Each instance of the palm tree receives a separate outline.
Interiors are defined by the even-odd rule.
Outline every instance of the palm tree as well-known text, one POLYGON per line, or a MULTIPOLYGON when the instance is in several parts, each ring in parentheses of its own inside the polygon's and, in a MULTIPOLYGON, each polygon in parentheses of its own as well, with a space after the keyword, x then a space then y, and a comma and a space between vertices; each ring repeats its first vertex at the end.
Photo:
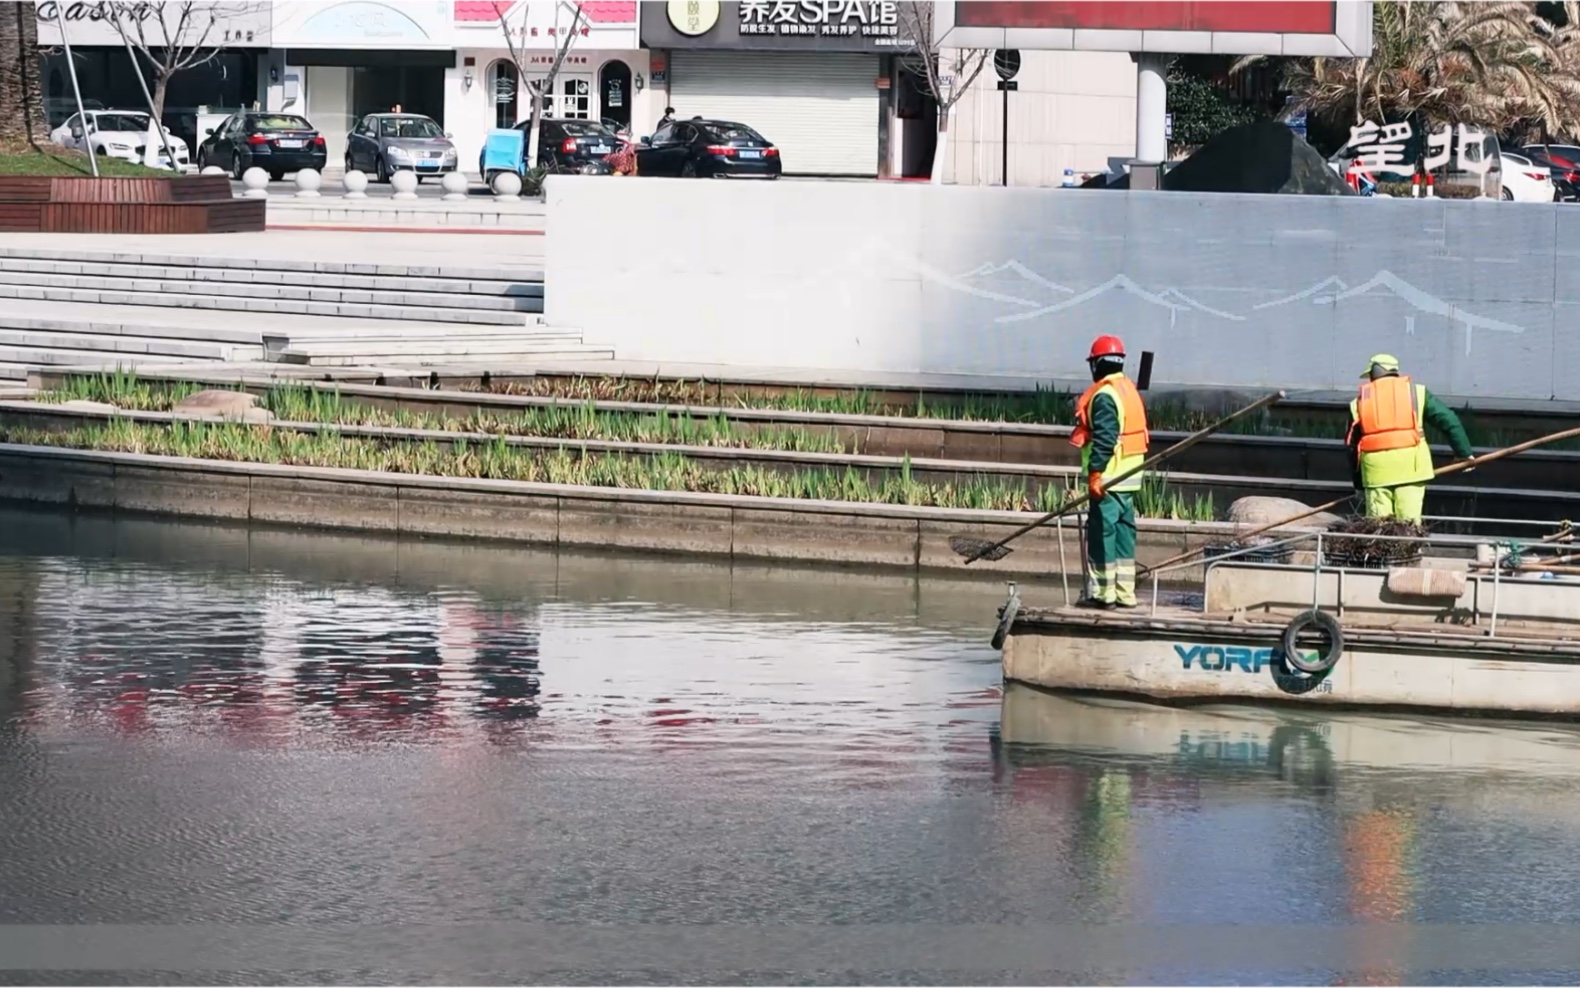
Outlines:
POLYGON ((7 3, 0 6, 0 149, 17 150, 27 145, 37 146, 46 139, 47 131, 40 87, 36 15, 34 3, 7 3))
MULTIPOLYGON (((1552 133, 1580 132, 1580 21, 1574 0, 1562 4, 1566 23, 1560 26, 1539 15, 1535 3, 1501 1, 1460 3, 1449 0, 1376 0, 1372 56, 1358 59, 1316 58, 1291 60, 1286 67, 1285 85, 1312 114, 1336 120, 1351 115, 1355 121, 1413 119, 1478 126, 1492 132, 1537 129, 1552 133)), ((1252 56, 1237 63, 1237 69, 1261 60, 1252 56)))

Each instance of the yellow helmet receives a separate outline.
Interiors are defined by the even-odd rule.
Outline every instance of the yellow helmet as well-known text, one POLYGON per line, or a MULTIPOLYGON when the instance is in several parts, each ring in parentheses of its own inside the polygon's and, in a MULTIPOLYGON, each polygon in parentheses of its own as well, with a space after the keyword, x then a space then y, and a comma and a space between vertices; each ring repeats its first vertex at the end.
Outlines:
POLYGON ((1394 356, 1387 354, 1376 354, 1370 358, 1367 369, 1359 376, 1364 379, 1371 376, 1373 369, 1376 368, 1397 373, 1400 368, 1399 360, 1394 356))

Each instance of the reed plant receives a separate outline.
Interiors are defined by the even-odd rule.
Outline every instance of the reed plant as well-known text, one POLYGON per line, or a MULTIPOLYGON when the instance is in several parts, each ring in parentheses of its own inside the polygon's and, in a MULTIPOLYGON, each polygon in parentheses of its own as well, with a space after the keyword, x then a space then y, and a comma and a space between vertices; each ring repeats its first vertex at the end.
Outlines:
MULTIPOLYGON (((353 469, 426 476, 493 479, 640 490, 707 492, 792 499, 809 499, 954 508, 1047 512, 1069 500, 1069 486, 1047 485, 1034 493, 1022 482, 981 476, 962 483, 929 483, 915 479, 907 457, 896 470, 862 472, 850 467, 780 470, 750 465, 715 468, 677 453, 611 454, 577 449, 571 442, 549 451, 510 446, 502 435, 479 441, 438 442, 349 437, 331 428, 315 433, 236 423, 200 421, 145 425, 122 418, 61 432, 0 427, 0 442, 241 462, 353 469)), ((1211 518, 1210 499, 1189 505, 1175 492, 1138 500, 1138 510, 1147 517, 1149 508, 1171 512, 1163 517, 1211 518)))
MULTIPOLYGON (((494 413, 480 409, 464 417, 405 411, 385 411, 342 396, 336 388, 310 384, 281 384, 270 389, 261 402, 283 420, 574 439, 681 444, 826 453, 861 452, 820 427, 748 425, 731 419, 726 411, 707 419, 666 414, 600 410, 595 403, 612 400, 714 406, 722 400, 718 386, 696 382, 609 378, 574 378, 499 385, 494 391, 563 399, 566 405, 494 413)), ((827 396, 807 390, 747 392, 728 395, 729 403, 738 408, 1063 425, 1072 423, 1073 396, 1065 390, 1041 388, 1023 395, 1001 394, 930 396, 921 392, 910 405, 883 403, 873 391, 858 389, 827 396)), ((44 402, 83 399, 109 403, 128 410, 165 411, 200 388, 191 382, 142 381, 131 370, 69 377, 59 389, 39 395, 44 402)), ((1229 424, 1227 434, 1343 439, 1347 425, 1337 417, 1304 411, 1280 412, 1276 409, 1229 424)), ((1186 407, 1163 397, 1152 403, 1148 422, 1154 431, 1193 432, 1217 418, 1216 413, 1186 407)), ((1536 435, 1531 430, 1511 431, 1486 427, 1468 408, 1459 412, 1471 442, 1481 448, 1500 448, 1536 435)), ((1580 441, 1554 443, 1552 449, 1580 449, 1580 441)))

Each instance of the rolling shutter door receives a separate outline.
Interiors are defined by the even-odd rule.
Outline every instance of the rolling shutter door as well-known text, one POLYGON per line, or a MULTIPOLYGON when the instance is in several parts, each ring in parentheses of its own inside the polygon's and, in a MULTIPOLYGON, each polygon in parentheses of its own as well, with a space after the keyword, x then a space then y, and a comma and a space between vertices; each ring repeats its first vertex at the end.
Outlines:
POLYGON ((879 73, 878 55, 820 53, 671 51, 670 62, 670 103, 680 120, 698 116, 748 124, 780 149, 785 174, 877 175, 879 102, 876 80, 879 73))

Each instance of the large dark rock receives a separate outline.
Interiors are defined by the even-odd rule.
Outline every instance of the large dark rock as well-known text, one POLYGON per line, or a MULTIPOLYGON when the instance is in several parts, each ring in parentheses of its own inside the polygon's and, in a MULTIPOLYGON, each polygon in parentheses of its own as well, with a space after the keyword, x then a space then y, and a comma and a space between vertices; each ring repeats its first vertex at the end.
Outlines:
MULTIPOLYGON (((1227 129, 1164 175, 1163 188, 1168 191, 1322 195, 1357 195, 1340 176, 1329 168, 1324 158, 1285 124, 1267 119, 1227 129)), ((1129 175, 1114 182, 1108 188, 1129 188, 1129 175)))

